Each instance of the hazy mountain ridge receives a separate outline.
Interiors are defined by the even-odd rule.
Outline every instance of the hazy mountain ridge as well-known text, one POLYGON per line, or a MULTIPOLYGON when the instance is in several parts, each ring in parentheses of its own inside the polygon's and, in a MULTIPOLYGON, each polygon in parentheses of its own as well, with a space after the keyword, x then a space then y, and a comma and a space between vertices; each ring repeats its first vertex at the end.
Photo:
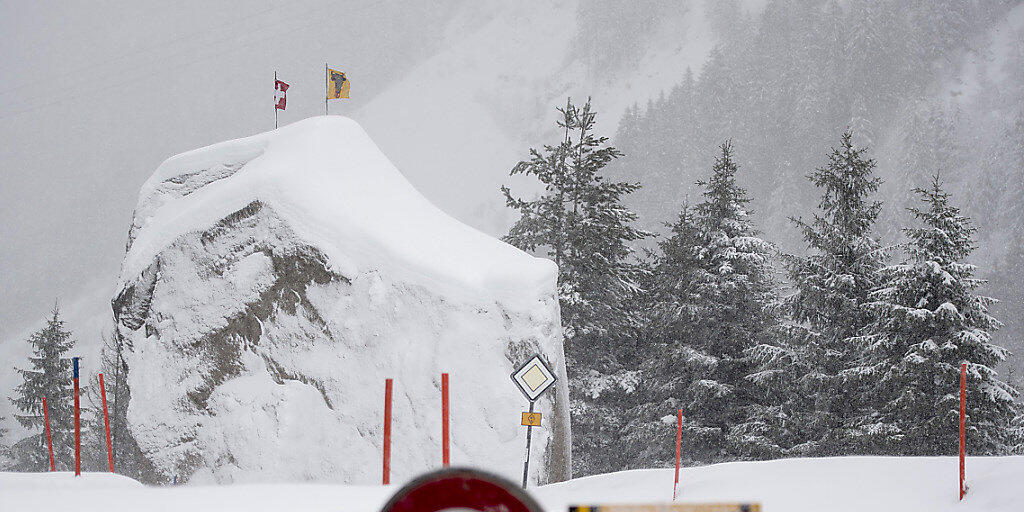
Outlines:
MULTIPOLYGON (((612 174, 646 185, 631 200, 646 227, 657 229, 676 214, 682 203, 697 201, 695 183, 708 175, 717 145, 731 138, 741 167, 739 178, 754 200, 755 218, 767 237, 784 251, 801 252, 803 245, 788 218, 809 216, 819 197, 805 176, 824 163, 828 149, 837 145, 843 129, 852 128, 857 145, 866 145, 884 183, 877 198, 885 203, 877 230, 887 245, 904 241, 900 229, 911 224, 906 207, 917 206, 911 190, 927 185, 929 175, 939 171, 959 204, 978 227, 979 252, 975 260, 983 277, 1019 283, 1019 275, 996 270, 1020 243, 1022 191, 1021 127, 1024 119, 1024 36, 1024 7, 1015 2, 810 2, 769 2, 760 16, 752 19, 734 7, 730 17, 750 30, 725 34, 698 76, 686 77, 664 98, 630 108, 613 141, 627 156, 618 160, 612 174)), ((1024 331, 1012 326, 995 335, 1014 352, 1017 367, 1024 361, 1024 331)), ((1008 322, 1024 314, 1024 302, 997 305, 996 314, 1008 322)))

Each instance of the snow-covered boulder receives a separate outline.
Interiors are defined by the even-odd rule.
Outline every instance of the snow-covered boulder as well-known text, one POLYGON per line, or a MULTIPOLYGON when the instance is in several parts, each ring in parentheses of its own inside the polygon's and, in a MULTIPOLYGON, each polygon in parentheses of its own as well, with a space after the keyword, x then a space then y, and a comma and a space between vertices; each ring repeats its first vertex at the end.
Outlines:
POLYGON ((515 367, 535 353, 543 354, 561 380, 538 403, 545 425, 533 432, 532 480, 547 482, 568 479, 570 440, 567 395, 554 265, 469 228, 437 209, 413 188, 353 120, 334 116, 312 118, 269 132, 184 153, 165 161, 141 189, 113 307, 119 330, 128 344, 129 428, 145 459, 155 468, 154 478, 209 482, 268 481, 327 481, 363 484, 380 483, 385 378, 394 378, 392 476, 395 482, 441 465, 441 372, 450 373, 452 464, 482 467, 515 478, 520 477, 526 436, 519 417, 528 404, 509 378, 515 367))

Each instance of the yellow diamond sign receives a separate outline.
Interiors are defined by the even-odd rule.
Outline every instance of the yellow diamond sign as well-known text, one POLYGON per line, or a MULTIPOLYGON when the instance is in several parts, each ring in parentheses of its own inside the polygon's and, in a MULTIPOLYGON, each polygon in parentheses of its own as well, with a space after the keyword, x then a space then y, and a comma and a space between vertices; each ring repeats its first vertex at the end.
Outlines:
POLYGON ((555 382, 556 378, 540 356, 534 356, 511 375, 512 379, 526 396, 530 401, 534 401, 542 393, 555 382))

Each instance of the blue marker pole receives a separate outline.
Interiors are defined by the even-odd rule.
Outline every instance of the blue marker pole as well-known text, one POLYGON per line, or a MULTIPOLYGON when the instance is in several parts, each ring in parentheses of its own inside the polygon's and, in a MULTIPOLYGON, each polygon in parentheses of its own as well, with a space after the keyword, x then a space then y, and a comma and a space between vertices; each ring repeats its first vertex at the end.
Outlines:
POLYGON ((73 365, 74 409, 75 463, 75 475, 80 477, 81 473, 80 437, 80 414, 79 391, 79 357, 72 357, 73 365))

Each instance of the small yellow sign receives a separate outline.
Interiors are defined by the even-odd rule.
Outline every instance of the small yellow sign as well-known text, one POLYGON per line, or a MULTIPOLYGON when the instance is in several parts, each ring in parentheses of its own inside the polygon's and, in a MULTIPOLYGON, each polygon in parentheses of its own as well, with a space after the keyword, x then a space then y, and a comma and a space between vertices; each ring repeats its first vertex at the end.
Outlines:
POLYGON ((541 412, 535 412, 531 413, 529 412, 522 412, 522 426, 541 426, 541 412))

